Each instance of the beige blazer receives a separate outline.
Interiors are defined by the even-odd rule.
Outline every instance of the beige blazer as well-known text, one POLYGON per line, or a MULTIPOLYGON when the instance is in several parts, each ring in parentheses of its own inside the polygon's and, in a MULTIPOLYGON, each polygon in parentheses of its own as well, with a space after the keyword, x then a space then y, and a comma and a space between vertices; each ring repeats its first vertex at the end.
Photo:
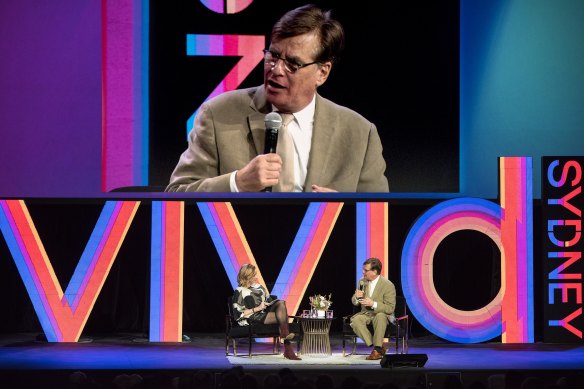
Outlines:
MULTIPOLYGON (((166 191, 177 192, 193 191, 216 192, 230 192, 229 177, 232 172, 241 168, 264 150, 265 132, 264 116, 272 110, 266 100, 265 91, 263 86, 226 92, 210 100, 202 105, 195 119, 194 129, 190 132, 188 146, 181 156, 172 174, 166 191)), ((384 174, 386 166, 382 153, 382 145, 375 125, 357 113, 317 95, 313 133, 304 191, 311 191, 312 184, 330 188, 341 192, 389 192, 388 182, 384 174)))
MULTIPOLYGON (((371 299, 377 303, 375 310, 362 306, 360 311, 355 315, 364 314, 369 314, 384 313, 389 317, 394 314, 396 302, 396 292, 395 285, 385 277, 379 275, 379 279, 371 297, 371 299)), ((354 306, 359 304, 354 293, 351 300, 354 306)), ((363 278, 363 282, 368 282, 363 278)))

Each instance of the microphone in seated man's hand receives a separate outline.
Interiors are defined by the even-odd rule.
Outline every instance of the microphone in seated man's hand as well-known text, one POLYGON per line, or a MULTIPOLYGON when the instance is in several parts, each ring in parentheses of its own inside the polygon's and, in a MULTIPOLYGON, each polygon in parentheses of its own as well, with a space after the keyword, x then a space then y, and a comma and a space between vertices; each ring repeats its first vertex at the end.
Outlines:
MULTIPOLYGON (((359 291, 364 292, 365 285, 363 280, 360 280, 359 283, 359 287, 358 285, 359 291)), ((359 302, 365 297, 363 293, 362 297, 358 297, 357 299, 359 302)))

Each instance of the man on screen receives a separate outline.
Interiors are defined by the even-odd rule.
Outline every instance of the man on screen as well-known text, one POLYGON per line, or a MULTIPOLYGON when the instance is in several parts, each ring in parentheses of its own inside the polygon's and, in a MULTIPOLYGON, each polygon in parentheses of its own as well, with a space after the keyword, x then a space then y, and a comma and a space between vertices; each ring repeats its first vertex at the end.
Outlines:
POLYGON ((264 50, 264 84, 257 87, 226 92, 204 103, 196 116, 194 126, 189 135, 189 146, 183 153, 172 174, 166 192, 194 191, 217 192, 256 192, 264 190, 306 192, 389 192, 381 142, 375 125, 356 112, 332 102, 317 94, 317 88, 326 82, 334 62, 338 60, 344 46, 344 32, 340 23, 331 17, 331 13, 312 5, 306 5, 287 12, 273 27, 268 50, 264 50), (283 125, 278 136, 276 152, 265 152, 266 115, 274 111, 292 121, 287 125, 283 125), (290 145, 288 151, 283 150, 285 142, 290 145), (283 141, 284 131, 289 134, 283 141))

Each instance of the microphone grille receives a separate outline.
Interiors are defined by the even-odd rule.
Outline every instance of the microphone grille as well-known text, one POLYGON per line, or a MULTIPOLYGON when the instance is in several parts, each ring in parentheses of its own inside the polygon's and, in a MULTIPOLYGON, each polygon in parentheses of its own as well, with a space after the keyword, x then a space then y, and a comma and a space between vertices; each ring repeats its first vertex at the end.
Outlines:
POLYGON ((266 115, 264 120, 266 128, 280 128, 282 124, 282 119, 281 115, 276 112, 271 112, 266 115))

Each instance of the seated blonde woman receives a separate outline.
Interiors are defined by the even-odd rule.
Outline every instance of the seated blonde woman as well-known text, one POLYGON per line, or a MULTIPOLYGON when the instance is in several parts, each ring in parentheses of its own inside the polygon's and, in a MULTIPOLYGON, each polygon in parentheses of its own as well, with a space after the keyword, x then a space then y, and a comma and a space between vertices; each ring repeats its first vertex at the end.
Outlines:
POLYGON ((238 324, 242 326, 249 325, 249 323, 278 324, 279 326, 280 337, 284 339, 284 357, 291 360, 301 360, 295 353, 290 341, 294 337, 294 333, 290 333, 288 323, 288 313, 285 301, 281 300, 272 301, 263 286, 258 283, 256 266, 249 264, 243 264, 239 271, 237 278, 239 286, 234 291, 233 305, 235 318, 238 324))

